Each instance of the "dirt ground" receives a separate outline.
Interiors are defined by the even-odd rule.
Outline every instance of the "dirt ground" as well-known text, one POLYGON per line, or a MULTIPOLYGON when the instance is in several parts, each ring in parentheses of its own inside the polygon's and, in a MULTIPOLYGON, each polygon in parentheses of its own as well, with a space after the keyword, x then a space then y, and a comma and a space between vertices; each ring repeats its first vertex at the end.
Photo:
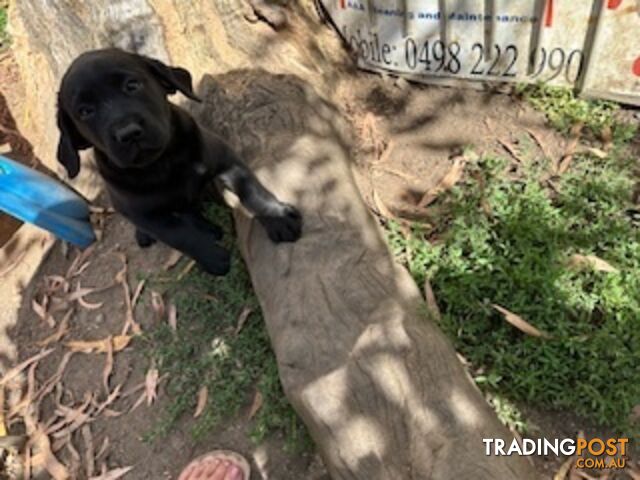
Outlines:
POLYGON ((347 84, 341 93, 343 108, 359 133, 358 146, 355 156, 360 187, 368 203, 375 209, 385 209, 404 218, 411 218, 417 214, 416 206, 424 193, 434 188, 450 170, 455 156, 470 147, 479 156, 493 153, 511 158, 517 162, 518 149, 524 143, 537 149, 543 145, 547 155, 558 158, 564 150, 564 140, 546 125, 544 117, 511 96, 494 92, 433 87, 361 73, 356 84, 347 84), (372 198, 374 190, 379 198, 372 198))
MULTIPOLYGON (((166 398, 162 393, 162 382, 157 403, 149 406, 144 403, 131 412, 127 413, 144 392, 138 390, 132 395, 114 402, 111 409, 125 414, 112 417, 101 416, 91 424, 91 433, 96 452, 107 437, 110 447, 104 458, 110 467, 136 465, 128 478, 145 479, 177 478, 180 470, 192 458, 215 448, 232 448, 254 459, 254 478, 321 478, 314 473, 320 465, 311 457, 292 457, 283 453, 284 445, 281 439, 273 438, 257 449, 251 444, 243 415, 214 431, 197 443, 193 440, 190 429, 192 419, 188 418, 167 437, 154 444, 146 443, 142 437, 153 429, 164 409, 166 398)), ((162 245, 143 251, 134 243, 132 226, 119 216, 114 216, 106 222, 103 239, 86 259, 91 263, 83 273, 74 278, 85 288, 107 288, 99 293, 87 295, 86 300, 92 303, 104 303, 100 309, 91 310, 78 306, 71 318, 66 340, 95 340, 118 334, 122 330, 126 311, 123 290, 120 285, 111 286, 116 275, 124 266, 118 254, 124 254, 128 262, 129 285, 135 286, 137 278, 153 272, 168 259, 172 250, 162 245)), ((76 353, 71 358, 65 370, 63 381, 66 391, 62 399, 80 401, 89 392, 94 392, 97 401, 104 401, 106 396, 102 381, 106 358, 105 354, 76 353)), ((114 355, 114 366, 110 386, 122 385, 123 392, 144 384, 149 361, 139 352, 134 341, 131 346, 114 355)), ((21 352, 21 357, 26 358, 41 350, 34 344, 52 333, 27 303, 20 311, 18 327, 12 334, 21 352)), ((44 279, 52 275, 65 275, 77 253, 73 251, 64 256, 60 243, 56 244, 33 283, 27 287, 26 298, 40 298, 44 279)), ((151 329, 156 321, 149 292, 143 292, 140 302, 135 311, 137 321, 144 330, 151 329)), ((58 346, 38 369, 37 377, 44 380, 53 376, 64 357, 65 349, 58 346)), ((44 403, 41 416, 44 420, 52 415, 55 405, 44 403)), ((70 465, 73 459, 69 452, 62 450, 59 458, 70 465)), ((86 446, 81 439, 77 447, 83 457, 86 446)), ((78 478, 84 478, 81 472, 78 478)))
MULTIPOLYGON (((356 81, 345 83, 334 99, 356 127, 354 170, 363 195, 375 213, 384 210, 410 217, 423 193, 434 187, 450 170, 453 157, 469 145, 479 155, 490 152, 515 156, 525 141, 528 148, 545 148, 546 154, 558 157, 565 147, 564 140, 545 126, 544 118, 508 95, 498 93, 419 86, 360 72, 356 81)), ((112 372, 106 389, 103 379, 109 356, 105 353, 75 353, 69 357, 61 341, 50 342, 52 353, 41 361, 33 373, 39 385, 54 377, 60 365, 68 359, 61 381, 65 389, 52 391, 42 403, 39 418, 44 423, 61 405, 78 404, 87 398, 87 411, 103 405, 102 413, 94 420, 71 434, 72 443, 54 442, 52 449, 64 465, 77 467, 77 478, 87 478, 87 467, 99 473, 103 463, 109 468, 135 466, 124 478, 137 479, 175 478, 191 458, 214 448, 233 449, 246 455, 253 463, 252 479, 317 480, 329 478, 316 454, 294 455, 285 452, 283 439, 276 436, 257 446, 250 442, 245 413, 229 421, 196 443, 190 434, 191 418, 185 418, 169 436, 155 443, 146 442, 142 437, 157 423, 167 401, 160 381, 156 403, 147 406, 145 394, 145 375, 149 364, 134 340, 126 348, 114 354, 112 372), (120 396, 109 404, 109 395, 120 385, 120 396), (86 462, 87 452, 93 452, 96 462, 86 462), (141 397, 145 401, 133 408, 141 397)), ((133 242, 133 228, 118 214, 102 213, 104 225, 101 239, 81 263, 71 268, 80 253, 57 242, 32 282, 26 286, 18 323, 9 333, 19 350, 19 360, 26 360, 42 350, 38 343, 55 333, 61 323, 62 311, 54 314, 58 323, 53 329, 34 310, 31 300, 41 301, 46 290, 56 289, 56 280, 70 287, 98 289, 65 306, 72 309, 65 341, 102 339, 121 334, 126 323, 127 309, 123 283, 113 282, 127 258, 127 286, 132 293, 140 278, 161 268, 172 252, 166 247, 158 245, 143 251, 133 242)), ((541 427, 540 434, 551 438, 576 435, 586 424, 565 414, 530 412, 532 421, 541 427)), ((143 290, 135 310, 135 319, 145 331, 156 324, 149 292, 143 290)), ((551 478, 564 459, 540 458, 536 463, 542 478, 551 478)), ((10 61, 5 59, 0 66, 0 87, 9 89, 10 61)), ((108 207, 103 199, 98 205, 108 207)))

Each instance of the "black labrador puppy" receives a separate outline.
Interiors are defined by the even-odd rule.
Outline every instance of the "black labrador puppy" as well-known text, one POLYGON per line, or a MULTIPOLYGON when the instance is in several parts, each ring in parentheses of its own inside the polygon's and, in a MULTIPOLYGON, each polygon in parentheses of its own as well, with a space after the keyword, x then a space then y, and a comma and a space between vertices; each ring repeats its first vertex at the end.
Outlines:
POLYGON ((229 271, 230 259, 228 251, 215 243, 222 235, 220 228, 202 217, 199 208, 200 193, 209 179, 215 179, 217 186, 231 190, 263 226, 273 242, 294 242, 301 236, 302 218, 297 208, 280 201, 264 187, 223 140, 199 126, 187 112, 168 101, 167 96, 179 91, 192 100, 200 101, 193 91, 190 73, 182 68, 168 66, 154 59, 116 49, 105 49, 83 53, 72 64, 63 77, 58 97, 58 126, 61 133, 57 156, 71 179, 79 173, 80 165, 79 150, 93 147, 99 172, 105 181, 114 208, 133 223, 136 228, 136 241, 143 248, 159 240, 195 259, 204 270, 215 275, 223 275, 229 271))

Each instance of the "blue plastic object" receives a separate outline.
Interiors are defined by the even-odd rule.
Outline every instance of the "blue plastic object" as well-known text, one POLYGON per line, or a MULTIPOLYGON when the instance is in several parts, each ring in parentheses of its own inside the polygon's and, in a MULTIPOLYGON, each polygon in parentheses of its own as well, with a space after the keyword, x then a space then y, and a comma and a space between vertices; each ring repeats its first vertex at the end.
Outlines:
POLYGON ((9 214, 25 222, 34 224, 51 232, 61 238, 82 248, 89 246, 96 239, 89 220, 89 209, 85 200, 77 194, 59 182, 41 173, 10 159, 0 155, 0 209, 9 214))

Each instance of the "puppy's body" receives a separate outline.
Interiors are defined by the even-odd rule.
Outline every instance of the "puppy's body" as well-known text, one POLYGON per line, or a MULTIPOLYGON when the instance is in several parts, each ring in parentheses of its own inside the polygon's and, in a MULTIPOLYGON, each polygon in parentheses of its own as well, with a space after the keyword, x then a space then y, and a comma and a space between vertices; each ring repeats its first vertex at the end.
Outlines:
POLYGON ((79 172, 78 150, 93 146, 99 171, 105 182, 114 207, 136 226, 136 238, 142 247, 159 240, 193 257, 207 272, 224 275, 229 269, 229 253, 215 243, 221 236, 221 229, 202 218, 199 209, 199 198, 204 185, 214 177, 223 188, 232 190, 246 208, 256 216, 273 241, 296 241, 301 232, 301 216, 295 208, 279 201, 265 189, 226 143, 212 133, 200 127, 186 111, 168 102, 165 96, 178 90, 193 99, 197 99, 191 88, 190 74, 182 69, 168 67, 154 60, 113 49, 85 53, 75 61, 64 76, 59 96, 58 122, 61 132, 58 157, 72 178, 79 172))

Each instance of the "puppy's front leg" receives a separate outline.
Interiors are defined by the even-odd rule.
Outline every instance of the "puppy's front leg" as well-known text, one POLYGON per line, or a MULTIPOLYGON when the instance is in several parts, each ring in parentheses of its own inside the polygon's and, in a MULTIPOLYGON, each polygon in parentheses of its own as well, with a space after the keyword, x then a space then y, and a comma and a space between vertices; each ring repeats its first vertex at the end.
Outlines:
POLYGON ((205 218, 200 212, 194 210, 182 213, 181 212, 182 217, 188 222, 192 224, 196 228, 202 230, 207 231, 213 234, 217 241, 223 238, 223 230, 217 225, 211 222, 205 218))
POLYGON ((129 218, 136 227, 154 238, 186 254, 192 258, 206 271, 214 275, 225 275, 230 269, 230 256, 228 251, 216 244, 216 241, 219 237, 215 229, 204 229, 196 227, 189 216, 179 213, 173 213, 166 215, 156 215, 150 214, 129 216, 129 218))
POLYGON ((218 174, 217 179, 223 186, 236 194, 243 206, 249 210, 264 227, 270 239, 275 242, 294 242, 300 238, 302 229, 302 217, 299 211, 293 206, 280 201, 269 191, 263 186, 255 176, 241 161, 234 158, 234 161, 230 162, 225 170, 218 174))

